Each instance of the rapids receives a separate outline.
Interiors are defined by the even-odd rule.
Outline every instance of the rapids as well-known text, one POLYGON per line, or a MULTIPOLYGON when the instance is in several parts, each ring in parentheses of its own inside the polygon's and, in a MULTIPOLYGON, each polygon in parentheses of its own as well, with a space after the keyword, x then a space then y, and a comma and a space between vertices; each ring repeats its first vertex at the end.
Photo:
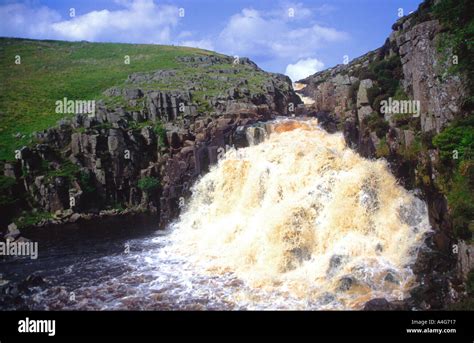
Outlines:
MULTIPOLYGON (((192 194, 179 218, 166 229, 140 234, 136 227, 134 237, 113 237, 109 229, 101 240, 90 236, 85 239, 62 230, 58 242, 40 243, 38 261, 18 260, 3 262, 3 277, 8 278, 12 271, 34 270, 48 282, 35 288, 33 294, 24 297, 29 309, 229 309, 360 309, 370 299, 381 297, 391 300, 406 298, 415 281, 411 267, 430 227, 425 203, 399 185, 388 169, 386 161, 364 159, 346 146, 342 134, 330 134, 319 128, 315 120, 280 119, 250 128, 247 132, 251 147, 228 150, 210 170, 193 185, 192 194)), ((105 231, 95 227, 91 232, 97 235, 105 231)))
POLYGON ((278 307, 299 308, 358 309, 371 298, 384 297, 391 300, 404 298, 414 282, 410 265, 414 262, 425 233, 430 230, 426 206, 422 201, 401 187, 389 171, 385 160, 367 160, 347 148, 341 134, 329 134, 318 127, 316 121, 301 121, 282 119, 261 127, 267 137, 263 142, 243 149, 228 151, 218 164, 193 187, 189 206, 173 226, 171 253, 186 258, 213 276, 233 274, 252 290, 244 288, 230 295, 231 299, 246 306, 267 308, 278 307), (253 290, 257 290, 261 296, 256 296, 253 290))

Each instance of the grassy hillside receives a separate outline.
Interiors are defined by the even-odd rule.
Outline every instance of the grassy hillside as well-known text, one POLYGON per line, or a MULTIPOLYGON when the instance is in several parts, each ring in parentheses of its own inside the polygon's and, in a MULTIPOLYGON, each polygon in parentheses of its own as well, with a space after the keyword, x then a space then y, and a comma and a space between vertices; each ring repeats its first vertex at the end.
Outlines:
POLYGON ((193 48, 153 45, 51 41, 46 41, 0 38, 0 160, 11 160, 14 156, 14 150, 29 142, 31 133, 53 126, 63 115, 55 113, 55 101, 65 98, 86 100, 99 98, 105 89, 122 84, 129 74, 160 69, 181 68, 177 56, 216 55, 216 53, 193 48), (15 64, 15 58, 18 54, 21 58, 21 64, 15 64), (124 64, 126 54, 130 57, 130 64, 124 64))

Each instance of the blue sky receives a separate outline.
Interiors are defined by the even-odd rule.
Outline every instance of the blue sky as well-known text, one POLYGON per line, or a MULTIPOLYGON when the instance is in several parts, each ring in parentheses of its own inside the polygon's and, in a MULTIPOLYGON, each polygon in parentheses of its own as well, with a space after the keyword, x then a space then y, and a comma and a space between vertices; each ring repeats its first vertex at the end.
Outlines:
POLYGON ((86 0, 82 1, 32 0, 0 0, 0 36, 33 38, 38 39, 84 40, 92 41, 186 45, 204 48, 235 56, 247 56, 267 71, 286 73, 295 80, 343 62, 344 54, 352 59, 382 45, 391 31, 391 26, 397 19, 399 8, 406 14, 416 9, 421 0, 313 0, 309 1, 273 0, 189 0, 169 1, 147 0, 86 0), (71 18, 71 7, 75 13, 71 18))

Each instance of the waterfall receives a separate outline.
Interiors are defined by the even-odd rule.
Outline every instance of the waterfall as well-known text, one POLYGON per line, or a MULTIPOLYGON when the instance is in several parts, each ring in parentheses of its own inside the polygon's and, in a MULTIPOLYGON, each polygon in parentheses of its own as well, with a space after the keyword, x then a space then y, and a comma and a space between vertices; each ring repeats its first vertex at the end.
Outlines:
POLYGON ((383 297, 389 300, 404 299, 415 283, 411 267, 430 227, 425 203, 400 185, 388 169, 386 161, 365 159, 347 147, 341 134, 330 134, 319 128, 315 120, 296 120, 282 119, 269 123, 246 134, 258 138, 256 143, 246 148, 231 150, 204 176, 196 182, 186 208, 172 227, 170 252, 183 256, 205 274, 217 278, 231 275, 242 283, 242 287, 235 288, 230 296, 236 302, 269 308, 291 298, 301 308, 328 309, 359 309, 370 299, 383 297))

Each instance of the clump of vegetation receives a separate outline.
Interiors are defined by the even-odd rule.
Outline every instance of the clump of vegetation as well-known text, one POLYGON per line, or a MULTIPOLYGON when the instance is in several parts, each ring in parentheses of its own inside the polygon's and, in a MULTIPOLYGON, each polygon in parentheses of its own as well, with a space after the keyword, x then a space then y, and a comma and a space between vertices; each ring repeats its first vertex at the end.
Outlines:
POLYGON ((96 191, 96 190, 92 183, 92 179, 91 174, 83 171, 81 171, 78 178, 78 182, 84 194, 90 194, 96 191))
POLYGON ((448 308, 449 310, 458 311, 470 311, 474 310, 474 296, 471 295, 470 297, 460 302, 455 303, 450 305, 448 308))
POLYGON ((466 119, 458 120, 454 122, 433 138, 433 145, 439 150, 441 159, 440 164, 437 168, 440 173, 437 184, 441 191, 446 194, 453 222, 454 230, 457 237, 465 239, 471 239, 473 234, 474 210, 474 161, 471 154, 474 150, 474 118, 468 118, 466 119))
POLYGON ((156 122, 153 129, 156 135, 158 140, 158 144, 160 147, 164 147, 166 144, 166 130, 162 122, 161 121, 157 121, 159 122, 156 122))
POLYGON ((375 85, 372 87, 367 89, 367 96, 369 104, 371 104, 373 109, 377 108, 381 105, 377 106, 374 102, 375 99, 380 95, 381 91, 381 89, 376 85, 375 85))
POLYGON ((59 169, 53 170, 48 170, 46 175, 46 179, 47 181, 51 181, 56 177, 63 177, 67 179, 70 184, 73 180, 75 180, 80 170, 78 165, 75 164, 68 160, 63 160, 60 165, 59 169))
POLYGON ((471 14, 474 13, 474 2, 471 0, 440 0, 434 7, 434 16, 439 19, 447 33, 439 43, 443 46, 451 46, 452 54, 457 55, 457 64, 453 64, 451 70, 455 72, 465 75, 470 95, 466 99, 464 105, 464 109, 471 110, 474 108, 474 65, 472 62, 474 54, 474 16, 471 14))
POLYGON ((364 118, 363 121, 367 128, 371 131, 375 131, 376 134, 378 138, 384 138, 389 129, 389 125, 378 113, 374 112, 372 114, 364 118))
POLYGON ((357 71, 354 75, 361 80, 370 79, 374 81, 375 85, 367 90, 367 94, 369 102, 374 110, 380 113, 380 102, 396 95, 397 92, 400 88, 400 81, 403 75, 402 67, 400 59, 398 55, 394 55, 386 59, 380 55, 377 60, 371 63, 368 69, 364 69, 357 71))
POLYGON ((390 154, 390 150, 388 144, 386 140, 386 137, 383 137, 377 145, 376 148, 376 156, 379 158, 385 158, 389 156, 390 154))
POLYGON ((360 69, 362 70, 359 70, 354 73, 354 76, 360 79, 360 80, 371 79, 373 80, 376 79, 376 75, 370 70, 364 69, 360 69))
POLYGON ((449 191, 447 195, 448 202, 453 220, 453 224, 454 232, 457 237, 469 240, 472 239, 473 232, 474 212, 474 161, 463 161, 458 171, 456 171, 451 183, 449 191))
POLYGON ((203 114, 207 114, 213 110, 212 106, 210 105, 208 101, 196 101, 198 102, 198 106, 197 109, 198 113, 203 114))
POLYGON ((14 189, 16 184, 16 180, 13 178, 2 175, 0 175, 0 206, 5 206, 12 205, 18 202, 18 198, 15 194, 15 193, 14 189))
POLYGON ((93 126, 94 129, 99 130, 108 130, 112 128, 113 128, 113 124, 109 122, 102 122, 104 123, 99 123, 93 126))
POLYGON ((412 26, 432 19, 432 9, 431 9, 434 2, 434 0, 425 0, 424 2, 419 5, 417 11, 415 11, 412 15, 412 26))
POLYGON ((381 91, 388 96, 394 95, 396 91, 399 86, 399 80, 402 79, 403 73, 400 58, 398 55, 394 55, 386 59, 384 59, 373 62, 370 66, 370 70, 374 73, 376 80, 381 91))
POLYGON ((415 172, 416 174, 416 178, 415 182, 417 187, 421 188, 426 187, 430 187, 432 183, 431 181, 429 165, 423 162, 418 161, 415 172))
POLYGON ((110 206, 110 208, 116 210, 120 212, 123 212, 125 209, 123 205, 123 204, 116 202, 110 206))
POLYGON ((37 211, 33 211, 31 212, 25 212, 19 217, 15 219, 14 220, 15 225, 16 224, 19 229, 25 228, 36 224, 42 221, 43 220, 51 219, 52 218, 52 214, 48 212, 37 211))
POLYGON ((469 295, 474 295, 474 270, 471 270, 468 274, 466 284, 466 290, 469 295))
POLYGON ((138 186, 140 189, 148 194, 155 190, 160 186, 160 181, 156 178, 147 176, 142 178, 138 181, 138 186))
POLYGON ((474 118, 470 117, 470 118, 458 120, 446 128, 439 134, 433 138, 433 144, 439 149, 441 158, 446 161, 453 160, 453 151, 457 151, 458 160, 462 160, 468 158, 472 158, 472 154, 474 153, 474 118))
POLYGON ((416 137, 414 141, 409 145, 408 146, 404 145, 400 146, 399 153, 405 160, 410 161, 417 161, 419 158, 420 154, 424 149, 420 137, 416 137))

